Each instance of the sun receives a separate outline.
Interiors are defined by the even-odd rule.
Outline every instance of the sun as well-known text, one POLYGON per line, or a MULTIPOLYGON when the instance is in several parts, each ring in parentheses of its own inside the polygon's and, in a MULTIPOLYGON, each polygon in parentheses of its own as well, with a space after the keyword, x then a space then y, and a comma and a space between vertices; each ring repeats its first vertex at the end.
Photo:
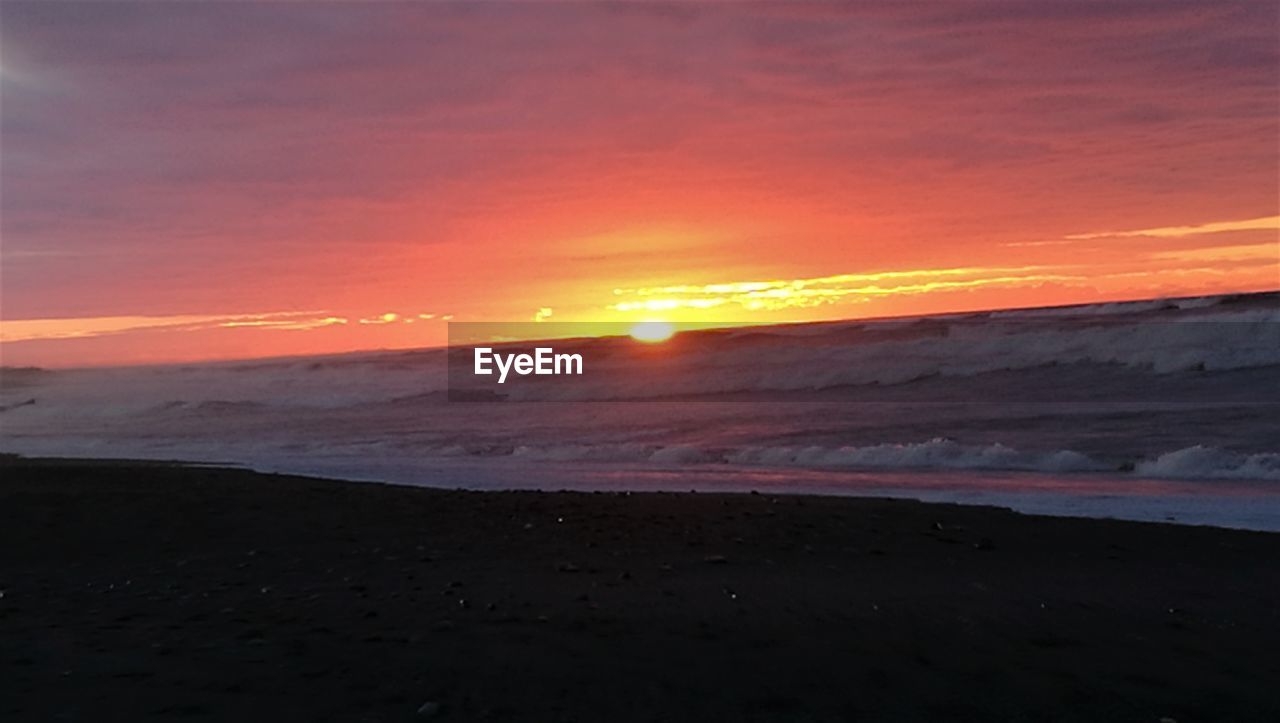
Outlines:
POLYGON ((645 343, 659 343, 670 339, 675 333, 676 329, 671 323, 660 321, 643 321, 635 324, 629 330, 630 336, 637 341, 645 343))

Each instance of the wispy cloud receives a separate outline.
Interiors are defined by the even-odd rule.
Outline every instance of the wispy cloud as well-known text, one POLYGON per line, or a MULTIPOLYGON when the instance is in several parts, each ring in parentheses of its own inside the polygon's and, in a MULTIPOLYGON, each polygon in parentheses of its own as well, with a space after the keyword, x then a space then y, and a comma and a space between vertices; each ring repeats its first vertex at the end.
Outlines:
POLYGON ((323 318, 298 320, 282 319, 240 319, 222 322, 216 325, 222 328, 237 328, 242 327, 267 328, 285 330, 307 330, 336 325, 344 325, 348 323, 347 319, 342 317, 328 316, 323 318))
POLYGON ((1261 260, 1280 264, 1280 243, 1272 241, 1261 243, 1174 250, 1150 253, 1150 258, 1157 260, 1179 261, 1224 262, 1261 260))
POLYGON ((877 297, 920 294, 951 290, 1025 285, 1078 280, 1077 276, 1052 273, 1047 266, 1024 266, 1004 268, 984 268, 970 267, 890 271, 860 274, 846 274, 809 278, 615 289, 613 294, 624 299, 609 306, 614 311, 669 311, 681 309, 711 309, 730 305, 753 311, 817 306, 826 304, 867 301, 877 297))
POLYGON ((143 331, 170 331, 175 332, 196 331, 217 328, 263 328, 281 330, 307 330, 348 323, 346 318, 329 315, 325 312, 302 311, 239 315, 114 316, 107 317, 7 320, 0 327, 0 344, 25 341, 83 338, 143 331))
POLYGON ((357 322, 364 325, 381 325, 393 323, 400 320, 400 315, 394 312, 388 312, 374 317, 362 318, 357 322))
POLYGON ((1245 220, 1214 222, 1197 225, 1160 227, 1125 231, 1109 231, 1070 235, 1065 239, 1080 240, 1121 237, 1179 238, 1196 235, 1235 231, 1258 230, 1280 230, 1280 216, 1265 217, 1245 220))

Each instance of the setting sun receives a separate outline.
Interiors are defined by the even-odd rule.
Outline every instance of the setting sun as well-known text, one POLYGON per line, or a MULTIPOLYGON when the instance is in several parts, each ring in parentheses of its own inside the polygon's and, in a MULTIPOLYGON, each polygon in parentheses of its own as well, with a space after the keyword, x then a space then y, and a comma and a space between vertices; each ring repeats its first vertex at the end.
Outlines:
POLYGON ((674 326, 670 323, 662 321, 646 321, 637 323, 631 327, 629 333, 632 338, 643 343, 659 343, 670 339, 676 331, 674 326))

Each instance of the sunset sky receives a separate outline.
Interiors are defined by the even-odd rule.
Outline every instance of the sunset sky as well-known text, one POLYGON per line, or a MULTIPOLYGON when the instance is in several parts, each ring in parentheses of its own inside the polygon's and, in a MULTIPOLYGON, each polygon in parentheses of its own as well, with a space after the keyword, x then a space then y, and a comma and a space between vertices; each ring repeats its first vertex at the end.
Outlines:
POLYGON ((1062 2, 566 4, 16 2, 0 2, 0 354, 5 365, 67 366, 310 353, 443 344, 447 321, 613 320, 792 321, 1280 288, 1280 6, 1273 2, 1062 2))

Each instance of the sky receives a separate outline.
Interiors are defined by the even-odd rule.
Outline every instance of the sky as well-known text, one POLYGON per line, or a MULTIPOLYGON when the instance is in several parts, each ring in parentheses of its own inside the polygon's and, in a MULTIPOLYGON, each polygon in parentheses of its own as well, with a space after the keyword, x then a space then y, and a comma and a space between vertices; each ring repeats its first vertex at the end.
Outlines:
POLYGON ((1273 2, 945 2, 596 4, 526 3, 4 2, 0 6, 0 357, 4 365, 77 366, 320 353, 442 344, 449 321, 608 321, 652 319, 732 323, 845 318, 1280 289, 1280 6, 1273 2))

